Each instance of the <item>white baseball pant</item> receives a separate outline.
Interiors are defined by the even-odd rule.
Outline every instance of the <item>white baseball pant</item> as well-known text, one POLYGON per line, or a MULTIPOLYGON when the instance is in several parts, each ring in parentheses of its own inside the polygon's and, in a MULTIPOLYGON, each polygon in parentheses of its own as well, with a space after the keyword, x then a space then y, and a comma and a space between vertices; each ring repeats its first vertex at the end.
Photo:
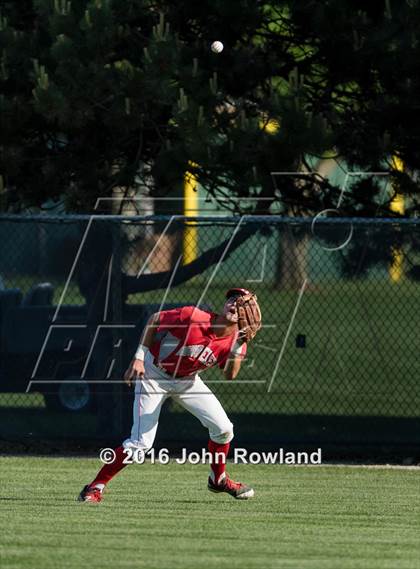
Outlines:
POLYGON ((126 439, 123 443, 124 448, 133 448, 146 451, 152 448, 156 435, 161 408, 166 398, 171 397, 194 415, 208 429, 210 438, 214 442, 223 444, 229 442, 233 439, 233 425, 229 419, 220 402, 196 373, 195 379, 173 379, 163 371, 154 365, 152 355, 148 352, 145 359, 145 375, 143 380, 136 380, 135 389, 135 398, 133 406, 133 424, 130 438, 126 439))

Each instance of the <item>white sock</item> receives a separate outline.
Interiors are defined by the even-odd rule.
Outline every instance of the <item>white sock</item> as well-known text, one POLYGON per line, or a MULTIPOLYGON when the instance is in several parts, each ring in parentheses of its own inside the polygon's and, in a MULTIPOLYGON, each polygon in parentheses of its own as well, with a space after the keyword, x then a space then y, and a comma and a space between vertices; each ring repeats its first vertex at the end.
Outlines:
POLYGON ((96 485, 93 487, 98 489, 102 492, 105 486, 105 484, 99 483, 98 484, 94 484, 96 485))

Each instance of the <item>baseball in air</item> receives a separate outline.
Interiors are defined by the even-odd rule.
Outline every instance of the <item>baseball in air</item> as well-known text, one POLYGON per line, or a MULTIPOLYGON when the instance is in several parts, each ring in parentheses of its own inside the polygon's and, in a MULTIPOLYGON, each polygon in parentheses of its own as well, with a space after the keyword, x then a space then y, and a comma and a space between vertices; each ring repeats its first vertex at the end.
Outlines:
POLYGON ((211 45, 211 50, 215 53, 220 53, 223 51, 224 47, 223 43, 220 41, 214 41, 211 45))

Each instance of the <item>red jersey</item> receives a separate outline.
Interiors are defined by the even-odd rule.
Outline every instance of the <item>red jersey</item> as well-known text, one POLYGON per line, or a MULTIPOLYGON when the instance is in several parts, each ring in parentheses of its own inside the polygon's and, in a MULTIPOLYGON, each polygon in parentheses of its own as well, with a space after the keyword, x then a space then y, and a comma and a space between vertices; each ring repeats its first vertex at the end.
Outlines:
MULTIPOLYGON (((155 340, 149 349, 154 358, 155 364, 172 376, 181 377, 195 374, 204 369, 218 365, 223 370, 235 340, 235 334, 223 337, 217 337, 212 329, 212 322, 217 317, 217 313, 204 311, 194 306, 186 306, 179 308, 160 312, 159 326, 156 331, 155 340)), ((242 353, 240 357, 244 357, 248 347, 245 342, 242 346, 242 353)))

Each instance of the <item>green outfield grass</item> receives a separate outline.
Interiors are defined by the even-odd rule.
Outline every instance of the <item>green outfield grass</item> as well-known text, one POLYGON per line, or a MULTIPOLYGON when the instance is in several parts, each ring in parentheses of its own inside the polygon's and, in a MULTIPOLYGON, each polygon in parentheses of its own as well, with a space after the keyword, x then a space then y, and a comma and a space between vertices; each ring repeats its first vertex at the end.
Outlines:
POLYGON ((0 408, 45 408, 45 403, 43 395, 39 393, 0 393, 0 408))
POLYGON ((99 464, 97 459, 12 457, 1 459, 0 490, 0 556, 2 569, 110 568, 191 569, 418 569, 420 556, 420 470, 376 468, 256 466, 230 465, 231 474, 255 485, 255 500, 239 502, 226 495, 212 495, 206 489, 206 466, 145 464, 129 466, 110 485, 101 504, 82 504, 74 501, 82 485, 92 478, 99 464))

